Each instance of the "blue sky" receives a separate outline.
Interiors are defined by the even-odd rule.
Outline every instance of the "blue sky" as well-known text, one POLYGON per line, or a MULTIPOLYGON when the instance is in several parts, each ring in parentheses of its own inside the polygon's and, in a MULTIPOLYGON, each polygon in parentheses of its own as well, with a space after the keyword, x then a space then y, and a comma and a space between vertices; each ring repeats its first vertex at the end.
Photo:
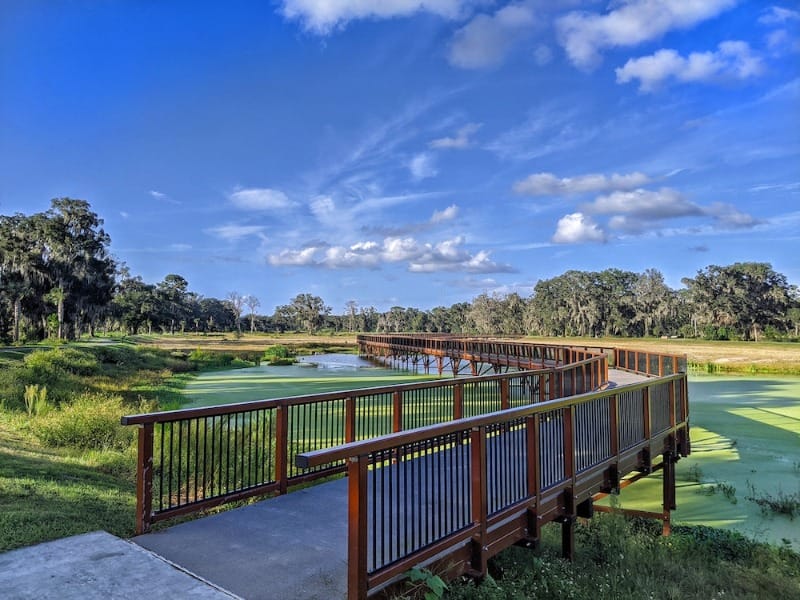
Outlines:
POLYGON ((733 0, 501 1, 463 0, 308 0, 207 2, 4 0, 0 6, 0 214, 46 210, 52 197, 66 196, 88 200, 112 237, 112 253, 151 284, 171 273, 183 274, 193 291, 222 299, 231 291, 257 296, 264 314, 301 292, 319 295, 339 314, 349 299, 384 310, 396 304, 426 308, 468 300, 483 292, 530 294, 536 282, 570 270, 661 269, 672 288, 707 265, 762 260, 800 284, 800 3, 733 0))

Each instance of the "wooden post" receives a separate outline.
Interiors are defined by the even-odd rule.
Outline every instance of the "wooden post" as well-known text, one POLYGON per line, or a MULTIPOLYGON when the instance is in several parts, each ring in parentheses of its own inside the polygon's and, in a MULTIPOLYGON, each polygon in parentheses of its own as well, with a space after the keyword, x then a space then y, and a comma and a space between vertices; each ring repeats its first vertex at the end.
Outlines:
POLYGON ((288 456, 289 452, 288 445, 288 406, 281 404, 276 408, 276 453, 275 478, 279 485, 279 494, 285 494, 288 488, 288 456))
POLYGON ((510 408, 509 391, 509 381, 507 378, 500 380, 501 411, 510 408))
POLYGON ((367 560, 368 556, 368 518, 367 495, 368 456, 352 457, 348 465, 348 586, 347 596, 348 600, 363 600, 367 599, 368 585, 367 560))
POLYGON ((479 532, 472 537, 472 552, 471 567, 478 576, 484 576, 487 572, 488 565, 487 530, 488 508, 486 472, 486 442, 485 427, 474 427, 471 432, 471 479, 472 519, 473 523, 479 526, 479 532))
POLYGON ((356 441, 356 397, 350 396, 345 399, 345 442, 348 443, 356 441))
POLYGON ((393 394, 393 432, 399 432, 403 430, 402 423, 402 391, 395 391, 393 394))
POLYGON ((453 419, 455 420, 463 418, 463 383, 458 382, 453 385, 453 419))
POLYGON ((136 498, 136 534, 141 535, 150 531, 152 519, 152 486, 153 464, 153 433, 154 427, 153 423, 144 423, 138 427, 138 449, 136 498))

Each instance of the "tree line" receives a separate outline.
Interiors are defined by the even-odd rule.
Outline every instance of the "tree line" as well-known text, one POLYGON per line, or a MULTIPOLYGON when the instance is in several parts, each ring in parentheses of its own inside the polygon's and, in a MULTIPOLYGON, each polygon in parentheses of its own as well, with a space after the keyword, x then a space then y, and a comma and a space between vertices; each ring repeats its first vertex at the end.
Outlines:
POLYGON ((318 296, 304 293, 277 307, 272 315, 259 314, 260 299, 233 290, 223 299, 204 297, 190 290, 186 278, 171 273, 158 283, 147 283, 110 255, 110 237, 102 228, 103 222, 86 201, 58 197, 47 211, 31 215, 0 216, 0 340, 18 343, 50 339, 72 339, 99 331, 128 333, 225 332, 407 332, 563 336, 676 336, 712 339, 797 339, 800 335, 800 292, 767 263, 749 262, 723 266, 711 265, 682 280, 684 288, 672 290, 656 268, 639 273, 610 268, 599 272, 571 270, 550 279, 539 280, 529 298, 518 294, 481 294, 469 301, 425 310, 397 305, 384 312, 350 299, 338 315, 318 296))

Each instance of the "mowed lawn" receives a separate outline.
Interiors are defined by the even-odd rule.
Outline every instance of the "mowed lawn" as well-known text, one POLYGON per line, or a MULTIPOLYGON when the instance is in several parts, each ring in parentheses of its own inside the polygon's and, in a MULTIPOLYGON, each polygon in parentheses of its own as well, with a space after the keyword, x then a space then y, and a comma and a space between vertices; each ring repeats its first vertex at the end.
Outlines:
MULTIPOLYGON (((758 540, 777 544, 790 543, 795 550, 800 550, 800 504, 795 517, 762 510, 758 503, 747 498, 776 499, 792 497, 800 503, 800 377, 754 376, 691 376, 689 387, 692 454, 677 464, 677 510, 672 513, 674 522, 734 529, 758 540)), ((619 497, 621 507, 661 511, 661 480, 658 474, 625 489, 619 497)))

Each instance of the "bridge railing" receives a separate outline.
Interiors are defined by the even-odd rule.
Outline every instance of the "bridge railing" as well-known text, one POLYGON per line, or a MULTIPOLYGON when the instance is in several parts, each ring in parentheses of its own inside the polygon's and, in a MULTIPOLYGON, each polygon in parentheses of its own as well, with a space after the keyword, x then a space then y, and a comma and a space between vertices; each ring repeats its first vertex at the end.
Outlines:
POLYGON ((324 477, 346 470, 346 464, 340 460, 303 469, 296 465, 295 458, 298 454, 392 433, 539 402, 596 389, 605 382, 606 356, 594 357, 561 367, 470 378, 460 378, 310 395, 208 407, 124 416, 121 424, 138 426, 136 533, 148 532, 153 522, 253 496, 271 493, 285 493, 289 486, 324 477))
POLYGON ((654 468, 664 468, 664 504, 667 511, 674 502, 674 460, 689 453, 686 374, 677 374, 643 383, 534 404, 297 455, 297 465, 307 468, 346 461, 348 476, 348 598, 360 599, 404 574, 410 567, 436 560, 452 577, 464 573, 485 575, 489 558, 508 546, 521 540, 536 541, 541 525, 559 519, 565 523, 564 548, 571 553, 573 517, 590 515, 592 495, 618 488, 621 478, 632 471, 649 472, 654 468), (663 459, 657 464, 651 459, 661 455, 663 459))
POLYGON ((614 367, 621 370, 652 376, 664 376, 676 373, 685 373, 687 369, 687 360, 685 356, 681 356, 647 351, 618 348, 614 348, 614 367))

